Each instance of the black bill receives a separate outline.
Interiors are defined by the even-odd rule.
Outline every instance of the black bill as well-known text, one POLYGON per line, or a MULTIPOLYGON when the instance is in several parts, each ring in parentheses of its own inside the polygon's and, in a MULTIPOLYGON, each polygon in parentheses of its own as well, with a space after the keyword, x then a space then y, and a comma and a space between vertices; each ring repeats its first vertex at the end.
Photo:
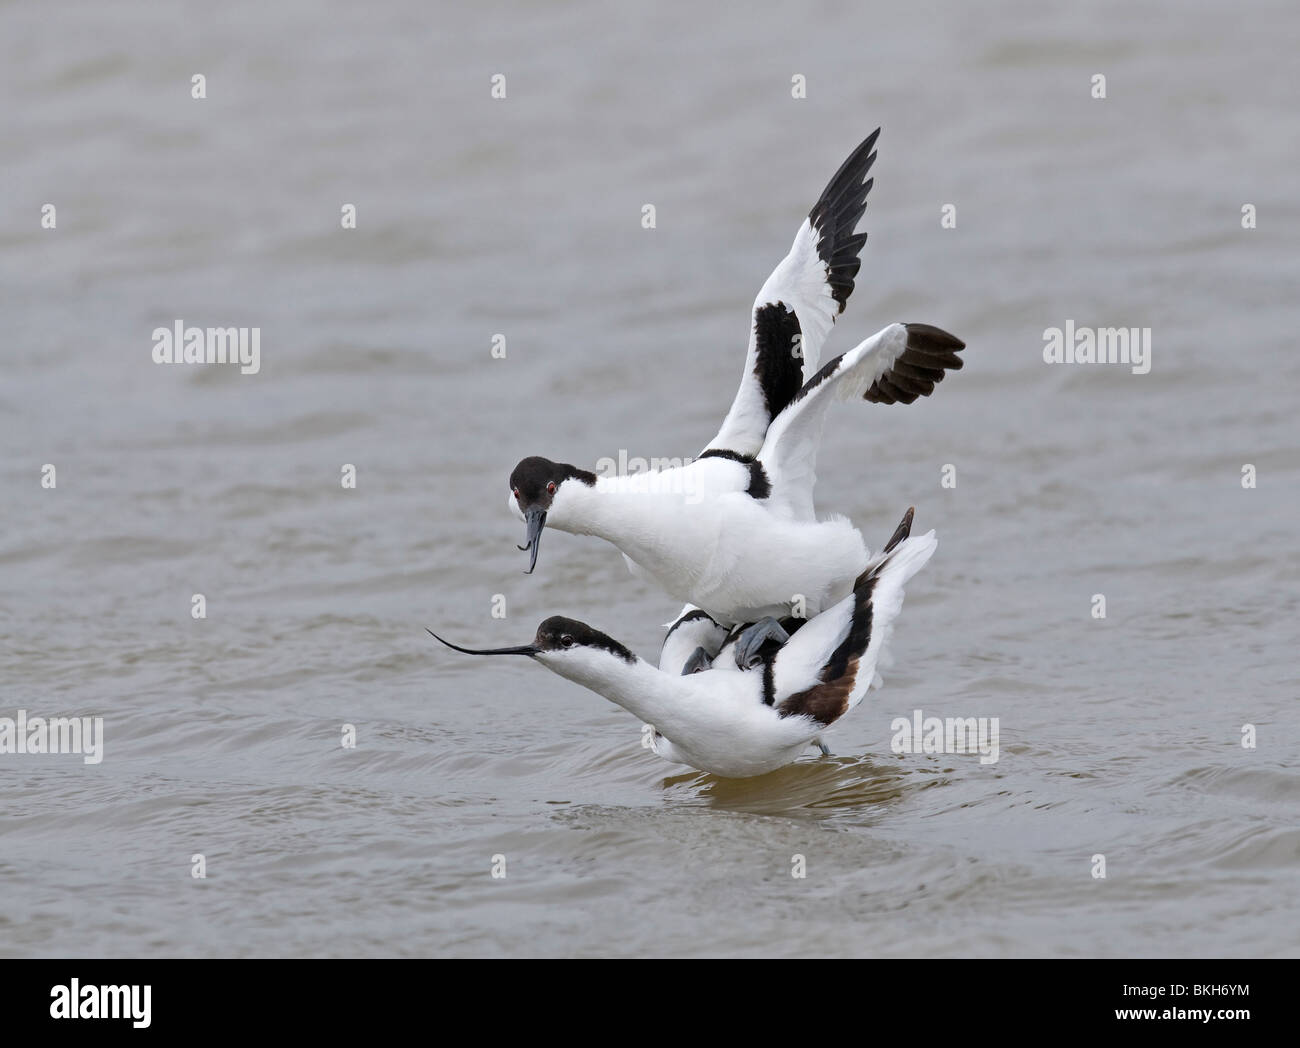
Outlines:
POLYGON ((541 649, 533 645, 527 645, 494 649, 471 649, 452 644, 426 628, 427 632, 437 640, 450 648, 463 653, 478 655, 490 655, 513 654, 532 656, 538 654, 541 649))
POLYGON ((540 537, 544 528, 547 514, 545 510, 535 507, 526 511, 525 518, 527 528, 526 537, 526 544, 517 548, 526 551, 531 550, 530 565, 525 573, 531 574, 535 567, 540 544, 540 537))

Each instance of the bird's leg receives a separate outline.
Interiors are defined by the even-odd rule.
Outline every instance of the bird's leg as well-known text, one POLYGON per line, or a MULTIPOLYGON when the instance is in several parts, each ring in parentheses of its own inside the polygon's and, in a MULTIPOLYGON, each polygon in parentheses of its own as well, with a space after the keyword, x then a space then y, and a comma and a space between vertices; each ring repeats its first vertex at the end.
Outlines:
POLYGON ((735 659, 738 667, 743 670, 758 664, 760 660, 758 653, 762 646, 770 639, 782 644, 789 640, 789 634, 780 625, 775 618, 769 616, 755 622, 740 633, 735 642, 735 659))
POLYGON ((828 748, 822 740, 819 738, 813 740, 813 744, 819 748, 822 756, 827 757, 832 756, 832 755, 828 748))
POLYGON ((698 646, 683 666, 682 675, 689 675, 711 669, 712 659, 707 650, 702 646, 698 646))

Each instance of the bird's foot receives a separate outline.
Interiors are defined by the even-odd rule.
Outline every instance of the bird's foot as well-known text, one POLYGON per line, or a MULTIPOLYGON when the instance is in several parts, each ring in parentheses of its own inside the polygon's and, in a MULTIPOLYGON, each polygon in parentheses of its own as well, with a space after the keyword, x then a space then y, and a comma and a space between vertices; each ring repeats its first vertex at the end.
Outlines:
POLYGON ((698 646, 683 666, 682 675, 689 675, 711 669, 712 659, 707 651, 703 646, 698 646))
POLYGON ((735 662, 741 670, 752 668, 760 663, 759 651, 768 640, 774 640, 779 644, 783 644, 789 640, 789 635, 774 618, 769 616, 755 622, 740 633, 735 642, 735 662))

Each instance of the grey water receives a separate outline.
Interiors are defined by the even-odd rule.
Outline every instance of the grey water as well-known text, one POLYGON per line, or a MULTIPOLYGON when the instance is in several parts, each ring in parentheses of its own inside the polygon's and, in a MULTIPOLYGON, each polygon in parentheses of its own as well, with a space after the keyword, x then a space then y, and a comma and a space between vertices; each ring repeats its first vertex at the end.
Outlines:
POLYGON ((1300 476, 1296 42, 1300 11, 1289 3, 1052 5, 1004 0, 988 5, 517 3, 488 4, 10 3, 0 5, 0 715, 103 717, 103 757, 0 752, 0 956, 1296 956, 1300 918, 1297 674, 1300 476), (827 359, 894 320, 934 323, 964 338, 966 366, 913 406, 837 406, 822 443, 817 501, 881 543, 909 504, 940 548, 909 588, 884 683, 827 738, 832 750, 753 781, 727 781, 666 764, 644 749, 634 717, 525 660, 471 660, 435 645, 425 625, 465 645, 523 644, 551 613, 586 620, 650 658, 677 607, 599 541, 550 532, 532 577, 506 502, 509 469, 527 453, 589 466, 603 456, 694 456, 714 433, 739 380, 752 299, 841 159, 882 125, 858 285, 826 348, 827 359), (151 332, 176 324, 260 329, 260 369, 154 363, 151 332), (1066 326, 1150 328, 1151 368, 1044 362, 1044 332, 1066 326), (892 752, 892 721, 924 716, 999 718, 1000 756, 892 752))

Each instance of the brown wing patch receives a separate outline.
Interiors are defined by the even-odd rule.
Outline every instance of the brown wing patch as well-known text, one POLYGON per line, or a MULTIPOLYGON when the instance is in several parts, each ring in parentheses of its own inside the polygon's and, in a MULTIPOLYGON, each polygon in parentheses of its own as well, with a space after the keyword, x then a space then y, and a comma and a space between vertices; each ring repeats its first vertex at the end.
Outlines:
POLYGON ((876 581, 874 575, 867 578, 860 577, 855 586, 855 600, 849 631, 819 674, 819 682, 806 690, 788 696, 777 705, 777 712, 782 717, 805 715, 824 725, 829 725, 845 713, 856 681, 860 659, 870 640, 872 617, 871 595, 876 581))
POLYGON ((949 369, 958 371, 964 363, 957 354, 966 345, 954 336, 933 326, 924 324, 905 324, 908 334, 906 347, 887 372, 881 375, 863 395, 865 400, 875 403, 911 403, 919 397, 930 395, 949 369))
POLYGON ((781 717, 804 715, 824 725, 830 725, 847 711, 849 697, 852 692, 858 666, 858 657, 853 657, 846 666, 846 672, 838 678, 816 685, 811 688, 788 697, 776 708, 781 717))

